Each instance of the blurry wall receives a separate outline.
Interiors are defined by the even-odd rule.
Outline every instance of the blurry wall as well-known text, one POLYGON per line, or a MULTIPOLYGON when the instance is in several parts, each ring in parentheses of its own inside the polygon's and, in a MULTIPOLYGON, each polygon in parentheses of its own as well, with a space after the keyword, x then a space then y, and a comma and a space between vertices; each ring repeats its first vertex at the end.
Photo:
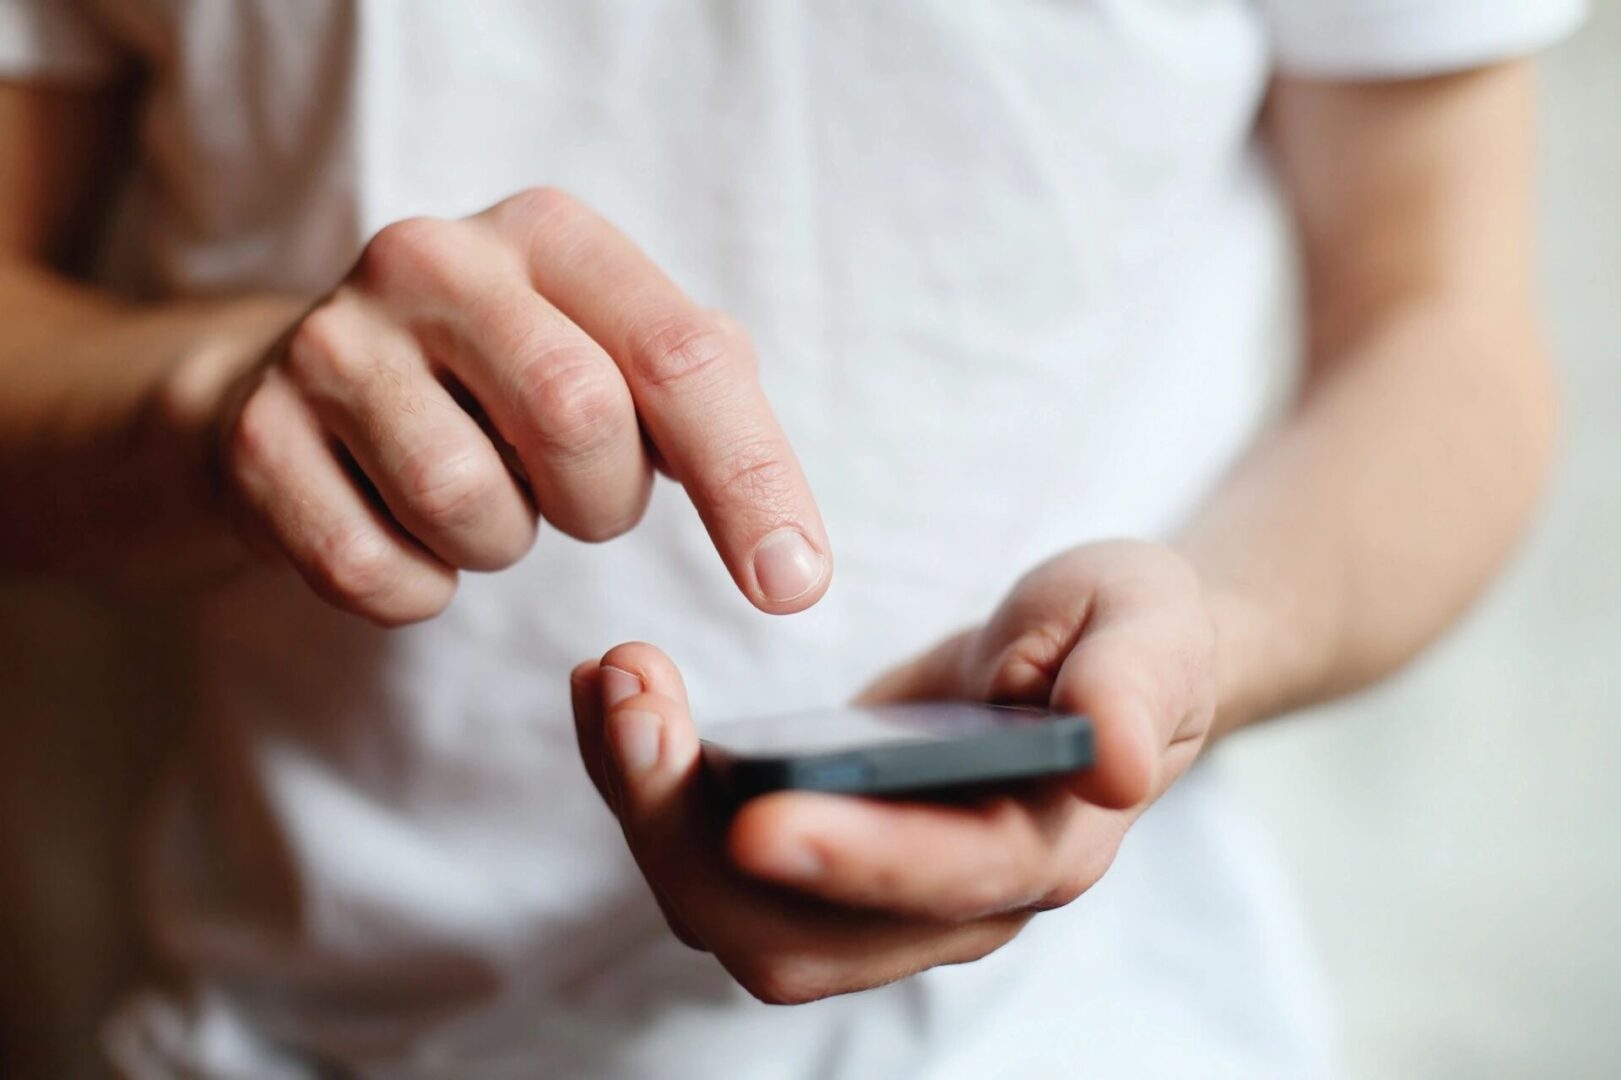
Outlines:
POLYGON ((1544 284, 1549 325, 1565 389, 1565 454, 1539 523, 1509 575, 1454 635, 1398 680, 1362 698, 1234 739, 1219 760, 1291 859, 1342 1013, 1344 1050, 1356 1076, 1372 1078, 1621 1077, 1621 2, 1596 0, 1587 29, 1547 58, 1544 69, 1544 284))

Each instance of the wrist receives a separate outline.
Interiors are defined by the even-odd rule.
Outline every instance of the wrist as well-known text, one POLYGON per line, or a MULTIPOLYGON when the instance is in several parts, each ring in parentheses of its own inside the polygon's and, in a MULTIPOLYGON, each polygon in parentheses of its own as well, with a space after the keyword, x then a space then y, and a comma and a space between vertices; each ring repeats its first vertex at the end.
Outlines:
POLYGON ((166 587, 176 580, 195 581, 217 578, 239 566, 244 553, 228 522, 218 460, 221 427, 230 413, 239 386, 250 381, 276 343, 307 304, 284 297, 255 297, 223 302, 178 305, 153 316, 149 329, 160 362, 132 421, 135 451, 153 464, 139 471, 150 478, 156 528, 151 538, 158 546, 146 556, 127 560, 117 578, 125 585, 166 587))
POLYGON ((223 410, 232 388, 260 365, 279 337, 283 335, 307 306, 305 302, 282 297, 252 297, 198 309, 188 305, 160 316, 164 322, 183 327, 154 384, 152 398, 156 413, 163 424, 177 432, 198 432, 212 427, 223 410))
POLYGON ((1206 599, 1216 631, 1217 706, 1210 736, 1215 739, 1258 720, 1266 719, 1319 700, 1326 670, 1322 634, 1294 613, 1291 605, 1256 588, 1217 577, 1206 581, 1206 599))

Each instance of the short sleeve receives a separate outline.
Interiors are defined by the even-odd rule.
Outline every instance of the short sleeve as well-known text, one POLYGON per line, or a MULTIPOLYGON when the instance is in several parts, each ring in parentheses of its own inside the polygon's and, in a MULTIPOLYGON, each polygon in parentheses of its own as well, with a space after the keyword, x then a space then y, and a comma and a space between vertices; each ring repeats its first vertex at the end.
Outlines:
POLYGON ((1273 39, 1276 65, 1282 70, 1308 76, 1351 78, 1413 77, 1461 70, 1538 51, 1570 33, 1585 16, 1586 0, 1258 0, 1273 39))
POLYGON ((81 81, 100 81, 117 75, 126 61, 115 42, 77 0, 0 0, 0 79, 54 78, 81 81))

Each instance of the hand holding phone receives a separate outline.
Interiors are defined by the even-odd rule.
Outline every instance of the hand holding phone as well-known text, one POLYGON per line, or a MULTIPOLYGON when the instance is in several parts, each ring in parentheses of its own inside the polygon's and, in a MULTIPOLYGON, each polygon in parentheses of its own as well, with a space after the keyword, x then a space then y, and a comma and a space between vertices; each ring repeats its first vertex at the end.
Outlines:
POLYGON ((1074 549, 1027 574, 991 618, 890 671, 862 694, 862 703, 1012 700, 1046 703, 1074 715, 1027 719, 972 705, 858 713, 747 729, 711 728, 708 771, 678 670, 662 652, 646 644, 624 644, 574 669, 572 691, 582 757, 677 937, 717 958, 744 987, 769 1002, 800 1002, 875 986, 935 966, 978 959, 1009 941, 1036 912, 1069 903, 1104 875, 1129 824, 1197 757, 1215 710, 1217 671, 1213 622, 1201 584, 1180 555, 1160 546, 1119 541, 1074 549), (1062 771, 1013 783, 958 787, 962 780, 1006 779, 1037 766, 1062 771), (729 783, 734 793, 770 787, 734 808, 718 807, 716 787, 729 783), (1093 744, 1096 761, 1078 771, 1063 771, 1093 744), (859 795, 806 789, 829 786, 864 789, 859 795), (947 784, 952 798, 935 798, 935 784, 947 784))
MULTIPOLYGON (((1029 769, 1065 767, 1085 759, 1091 733, 1081 719, 975 706, 850 712, 821 726, 822 748, 798 742, 798 753, 756 746, 755 768, 783 768, 772 782, 850 783, 820 770, 842 752, 872 764, 888 753, 908 783, 1026 777, 1026 782, 994 789, 952 788, 957 799, 887 798, 778 787, 731 807, 722 805, 706 768, 679 674, 667 656, 648 645, 631 643, 577 668, 571 680, 581 755, 677 937, 694 948, 711 952, 746 989, 766 1002, 796 1003, 880 984, 926 968, 976 959, 1007 943, 1038 910, 1065 903, 1090 883, 1093 864, 1074 857, 1080 845, 1113 849, 1130 814, 1087 804, 1074 795, 1068 779, 1033 777, 1029 769), (831 738, 845 724, 858 729, 855 742, 831 738)), ((886 787, 899 773, 877 764, 861 784, 886 787)), ((732 737, 733 766, 745 755, 741 738, 732 737)), ((772 723, 754 725, 756 737, 767 740, 772 723)))

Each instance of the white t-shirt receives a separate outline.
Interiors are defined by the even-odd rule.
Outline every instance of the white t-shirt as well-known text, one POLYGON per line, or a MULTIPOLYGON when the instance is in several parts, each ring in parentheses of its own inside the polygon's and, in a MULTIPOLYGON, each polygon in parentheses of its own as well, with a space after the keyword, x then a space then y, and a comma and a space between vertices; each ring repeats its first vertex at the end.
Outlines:
POLYGON ((738 315, 758 339, 764 382, 817 493, 838 558, 834 588, 813 611, 783 619, 758 614, 736 593, 681 492, 665 483, 636 532, 600 547, 548 535, 517 568, 470 576, 444 617, 388 633, 323 607, 287 572, 242 581, 198 612, 205 683, 194 742, 170 779, 148 853, 153 932, 193 980, 189 989, 138 994, 109 1026, 112 1051, 136 1075, 304 1076, 334 1064, 379 1077, 659 1077, 1313 1076, 1332 1071, 1316 986, 1296 920, 1259 847, 1198 768, 1142 818, 1103 883, 984 961, 792 1010, 755 1004, 706 957, 671 939, 578 761, 566 700, 569 665, 628 638, 664 644, 684 670, 700 720, 839 701, 876 671, 989 612, 1014 578, 1046 555, 1092 537, 1163 534, 1191 510, 1262 424, 1292 368, 1290 262, 1275 193, 1251 134, 1273 67, 1340 78, 1434 73, 1537 48, 1574 24, 1579 0, 1142 0, 857 2, 319 2, 308 0, 0 0, 0 74, 103 77, 134 57, 151 67, 139 168, 104 263, 107 283, 147 297, 328 286, 381 225, 411 214, 461 215, 540 182, 569 188, 622 226, 700 300, 738 315))

